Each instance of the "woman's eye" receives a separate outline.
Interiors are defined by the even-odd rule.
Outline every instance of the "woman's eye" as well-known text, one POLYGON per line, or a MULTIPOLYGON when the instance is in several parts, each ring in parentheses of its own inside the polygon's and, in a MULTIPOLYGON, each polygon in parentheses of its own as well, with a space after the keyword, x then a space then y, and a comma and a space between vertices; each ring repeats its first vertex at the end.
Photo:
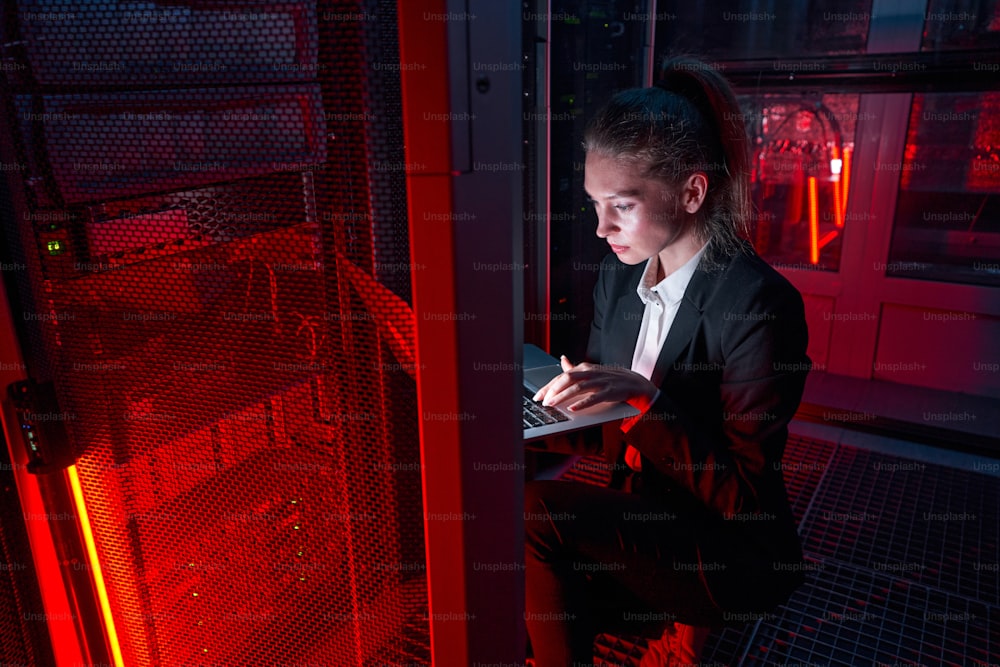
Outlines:
POLYGON ((629 204, 618 204, 613 207, 617 210, 624 213, 633 209, 633 205, 629 204))

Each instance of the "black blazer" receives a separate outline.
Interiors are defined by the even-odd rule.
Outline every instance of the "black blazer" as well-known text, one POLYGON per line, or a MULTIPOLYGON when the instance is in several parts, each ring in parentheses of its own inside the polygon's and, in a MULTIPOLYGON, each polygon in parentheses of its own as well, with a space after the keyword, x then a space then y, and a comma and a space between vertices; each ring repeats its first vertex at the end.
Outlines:
MULTIPOLYGON (((639 450, 643 458, 642 491, 699 515, 698 546, 704 581, 721 611, 767 611, 783 601, 803 580, 802 552, 781 471, 781 460, 787 437, 787 426, 799 405, 810 363, 806 354, 807 334, 802 298, 796 289, 746 245, 745 252, 714 262, 703 257, 686 290, 651 377, 661 391, 654 405, 642 416, 605 430, 605 452, 617 461, 626 442, 639 450)), ((589 361, 630 368, 644 309, 636 289, 645 265, 625 266, 612 254, 605 257, 594 293, 595 313, 588 344, 589 361)))

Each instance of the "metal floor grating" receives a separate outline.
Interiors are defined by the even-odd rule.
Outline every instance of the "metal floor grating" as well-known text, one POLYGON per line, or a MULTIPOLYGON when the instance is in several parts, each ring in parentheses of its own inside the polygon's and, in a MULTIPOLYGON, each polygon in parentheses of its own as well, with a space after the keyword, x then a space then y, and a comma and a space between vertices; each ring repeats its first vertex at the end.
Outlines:
POLYGON ((622 636, 607 634, 600 634, 595 641, 595 664, 604 667, 629 667, 637 664, 646 650, 646 640, 638 637, 622 636))
POLYGON ((814 498, 811 512, 800 526, 805 550, 819 557, 829 557, 994 605, 1000 604, 1000 574, 997 562, 1000 551, 1000 488, 995 477, 938 465, 918 462, 842 445, 837 451, 826 479, 814 498))
POLYGON ((809 574, 807 581, 772 619, 760 623, 740 665, 806 664, 811 665, 953 665, 957 666, 996 665, 1000 660, 1000 611, 996 607, 899 579, 893 576, 831 560, 816 564, 821 567, 809 574))
MULTIPOLYGON (((724 667, 737 664, 747 650, 748 645, 756 630, 756 626, 751 624, 740 627, 729 627, 712 635, 706 645, 700 667, 724 667)), ((597 636, 595 643, 595 663, 604 667, 637 667, 647 648, 647 638, 630 636, 620 636, 609 634, 602 634, 597 636)))
POLYGON ((787 443, 781 466, 792 510, 797 522, 801 526, 815 492, 824 474, 828 469, 836 448, 834 443, 816 440, 791 437, 787 443))
POLYGON ((566 481, 574 481, 588 483, 600 486, 607 486, 611 478, 611 468, 603 456, 594 455, 580 458, 559 479, 566 481))
MULTIPOLYGON (((791 436, 783 462, 784 476, 808 560, 815 565, 803 587, 770 618, 744 627, 732 627, 713 634, 705 648, 702 665, 949 665, 1000 666, 1000 488, 995 477, 815 439, 791 436)), ((645 638, 601 635, 595 646, 597 664, 636 667, 645 649, 645 638)))

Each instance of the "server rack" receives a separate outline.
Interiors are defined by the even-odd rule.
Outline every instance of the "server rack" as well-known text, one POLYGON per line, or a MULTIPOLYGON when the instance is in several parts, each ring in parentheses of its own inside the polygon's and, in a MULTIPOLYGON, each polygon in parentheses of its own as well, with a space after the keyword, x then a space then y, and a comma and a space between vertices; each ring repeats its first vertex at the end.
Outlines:
POLYGON ((511 173, 494 168, 520 142, 470 123, 473 112, 505 126, 514 75, 497 67, 476 75, 472 63, 517 60, 518 42, 482 39, 487 23, 516 25, 500 8, 477 9, 456 3, 333 2, 93 3, 74 9, 50 0, 23 0, 4 13, 4 122, 6 285, 12 303, 7 323, 5 429, 38 591, 20 594, 21 632, 38 656, 53 650, 52 664, 412 664, 518 655, 519 603, 488 601, 484 578, 517 588, 519 439, 512 400, 498 402, 471 362, 492 359, 489 383, 516 382, 513 271, 466 281, 485 260, 512 265, 517 248, 513 225, 518 190, 511 173), (476 352, 484 329, 504 333, 499 345, 476 352), (482 246, 477 235, 490 226, 505 242, 482 246), (498 285, 511 296, 476 307, 498 285), (457 317, 459 307, 481 314, 478 322, 457 317), (462 348, 462 358, 439 342, 446 338, 462 348), (486 45, 470 50, 470 32, 486 45))

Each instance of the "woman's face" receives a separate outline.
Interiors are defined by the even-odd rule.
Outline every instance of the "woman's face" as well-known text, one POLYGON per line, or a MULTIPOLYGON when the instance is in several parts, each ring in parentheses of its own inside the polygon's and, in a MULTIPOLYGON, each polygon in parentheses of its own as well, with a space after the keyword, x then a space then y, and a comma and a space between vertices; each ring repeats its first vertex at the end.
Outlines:
POLYGON ((680 241, 685 241, 693 234, 694 226, 682 209, 676 189, 664 182, 644 176, 639 165, 595 153, 588 153, 585 164, 585 190, 594 205, 598 217, 597 236, 607 241, 613 251, 623 263, 633 265, 643 262, 680 241))

